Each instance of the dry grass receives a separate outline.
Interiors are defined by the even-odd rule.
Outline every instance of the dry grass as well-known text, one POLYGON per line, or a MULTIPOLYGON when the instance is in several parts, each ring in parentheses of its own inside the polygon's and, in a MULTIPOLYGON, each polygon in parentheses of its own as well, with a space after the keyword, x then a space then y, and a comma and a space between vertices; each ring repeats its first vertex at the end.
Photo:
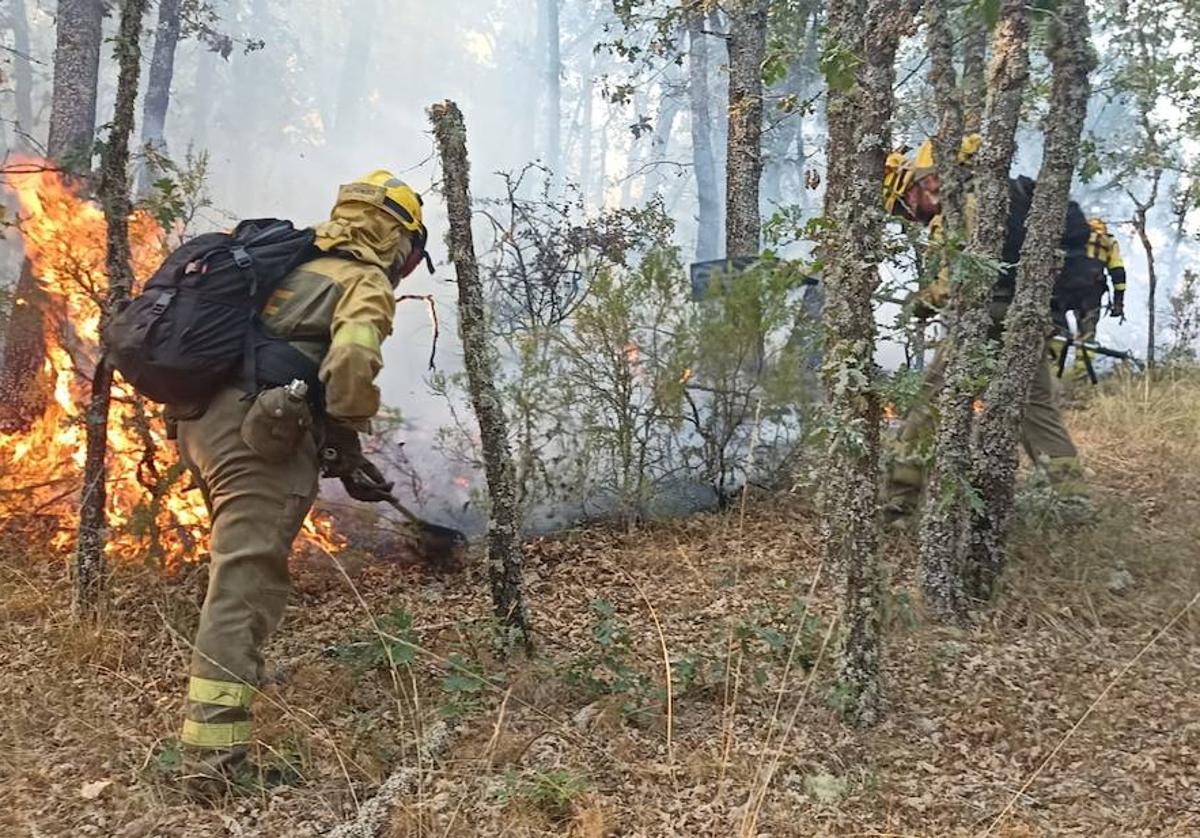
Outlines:
POLYGON ((1200 614, 1190 610, 1154 643, 1146 645, 1200 589, 1200 384, 1182 380, 1157 383, 1148 396, 1138 384, 1114 382, 1071 416, 1091 470, 1098 515, 1090 522, 1022 530, 1000 599, 967 631, 923 623, 912 583, 913 546, 898 534, 887 544, 893 587, 887 667, 889 714, 875 729, 857 733, 842 726, 830 706, 829 654, 816 654, 839 610, 832 579, 816 580, 816 521, 801 499, 765 499, 750 504, 744 516, 700 515, 628 535, 595 528, 529 544, 529 597, 538 634, 538 658, 504 664, 492 658, 487 642, 485 585, 477 570, 450 580, 368 563, 345 575, 319 560, 297 566, 296 595, 269 657, 287 676, 266 689, 256 706, 264 760, 286 758, 300 767, 306 784, 208 809, 183 801, 168 776, 203 572, 167 582, 127 569, 114 578, 112 601, 100 626, 82 629, 68 620, 66 577, 59 562, 7 552, 0 566, 0 836, 316 836, 351 817, 390 771, 408 765, 419 782, 390 813, 382 836, 703 835, 811 835, 981 835, 1004 812, 993 835, 1200 835, 1200 641, 1200 614), (396 636, 387 614, 400 605, 411 615, 422 648, 412 664, 353 665, 377 635, 396 636), (415 739, 449 709, 450 747, 435 761, 418 757, 415 739), (625 669, 632 688, 621 695, 589 695, 579 678, 611 677, 610 664, 625 669), (483 680, 445 681, 465 661, 483 680), (616 612, 607 626, 591 607, 599 599, 616 612), (628 641, 604 646, 615 626, 628 641), (675 679, 667 701, 666 661, 675 679))

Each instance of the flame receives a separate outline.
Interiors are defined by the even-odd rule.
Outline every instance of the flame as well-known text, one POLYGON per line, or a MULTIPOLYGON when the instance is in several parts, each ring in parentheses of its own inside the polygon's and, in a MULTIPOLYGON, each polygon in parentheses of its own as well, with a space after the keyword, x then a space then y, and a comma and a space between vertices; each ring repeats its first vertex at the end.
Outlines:
POLYGON ((983 412, 985 408, 985 403, 979 399, 975 399, 972 404, 972 408, 974 412, 978 414, 983 412))
POLYGON ((469 479, 463 476, 460 476, 453 478, 453 484, 461 489, 469 489, 471 484, 469 479))
POLYGON ((892 403, 888 403, 884 405, 883 412, 883 416, 885 420, 890 421, 897 419, 898 415, 895 405, 892 403))
MULTIPOLYGON (((101 302, 107 294, 106 255, 106 223, 100 207, 76 195, 56 171, 47 171, 41 161, 24 161, 6 176, 18 199, 21 210, 20 230, 33 271, 46 295, 46 352, 42 372, 46 391, 52 395, 45 410, 26 431, 0 434, 0 520, 53 518, 56 523, 50 546, 65 551, 73 546, 77 521, 77 499, 85 458, 85 415, 90 396, 90 376, 96 361, 99 337, 101 302)), ((184 492, 184 474, 158 414, 117 375, 108 427, 107 556, 116 561, 156 559, 165 567, 197 559, 207 553, 207 513, 200 492, 184 492)), ((152 274, 167 253, 163 233, 151 216, 139 210, 128 221, 133 270, 139 284, 152 274)), ((309 517, 301 537, 332 551, 343 545, 330 519, 309 517)))

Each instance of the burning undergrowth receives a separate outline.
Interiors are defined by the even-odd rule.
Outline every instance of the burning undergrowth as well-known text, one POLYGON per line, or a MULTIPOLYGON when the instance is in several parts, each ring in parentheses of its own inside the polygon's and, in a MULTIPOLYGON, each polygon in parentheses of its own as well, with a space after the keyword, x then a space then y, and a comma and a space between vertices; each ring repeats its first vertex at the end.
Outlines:
MULTIPOLYGON (((20 391, 0 394, 6 405, 37 406, 25 419, 5 422, 0 438, 0 528, 62 552, 74 544, 83 471, 85 424, 91 377, 98 358, 102 303, 107 293, 105 219, 100 206, 80 195, 78 187, 36 160, 11 167, 5 176, 20 205, 19 231, 39 292, 44 338, 21 349, 33 355, 39 374, 21 383, 20 391)), ((113 407, 108 426, 108 558, 117 561, 146 561, 168 569, 207 553, 206 515, 200 492, 187 490, 189 479, 168 439, 158 406, 146 402, 118 377, 113 387, 113 407)), ((147 212, 135 211, 129 227, 133 270, 139 282, 147 280, 166 254, 164 231, 147 212)), ((317 514, 305 521, 303 541, 327 550, 338 550, 343 542, 329 516, 317 514)), ((35 302, 18 298, 13 305, 29 305, 35 302)))

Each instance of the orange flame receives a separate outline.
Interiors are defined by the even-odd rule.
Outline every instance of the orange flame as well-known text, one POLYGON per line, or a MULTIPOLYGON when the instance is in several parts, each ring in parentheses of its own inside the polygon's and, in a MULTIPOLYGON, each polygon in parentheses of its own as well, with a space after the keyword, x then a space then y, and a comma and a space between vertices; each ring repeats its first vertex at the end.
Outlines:
MULTIPOLYGON (((52 397, 43 413, 28 430, 0 435, 0 518, 40 515, 54 515, 59 523, 50 545, 63 551, 73 545, 77 520, 77 498, 85 457, 84 415, 90 398, 90 378, 99 345, 100 305, 107 293, 105 217, 100 207, 77 196, 55 171, 44 171, 39 161, 24 161, 20 172, 7 175, 21 207, 20 230, 32 269, 47 297, 44 384, 52 397)), ((108 557, 121 562, 157 556, 165 567, 193 560, 207 553, 206 512, 200 493, 182 491, 178 461, 159 418, 118 375, 114 383, 112 408, 108 426, 108 557), (154 459, 147 461, 147 449, 154 451, 154 459)), ((138 211, 130 217, 129 236, 134 274, 141 283, 158 267, 166 252, 162 231, 148 214, 138 211)), ((331 521, 309 517, 302 536, 333 551, 342 545, 331 521)))

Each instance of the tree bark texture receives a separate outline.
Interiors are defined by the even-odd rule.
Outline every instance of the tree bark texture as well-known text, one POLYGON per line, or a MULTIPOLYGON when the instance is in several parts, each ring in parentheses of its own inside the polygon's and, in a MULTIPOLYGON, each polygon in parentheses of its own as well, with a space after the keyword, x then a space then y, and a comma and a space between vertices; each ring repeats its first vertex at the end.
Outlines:
POLYGON ((57 35, 49 132, 47 148, 49 156, 55 160, 84 155, 90 160, 90 149, 95 129, 98 74, 104 12, 104 0, 60 0, 57 12, 57 35))
POLYGON ((729 62, 729 92, 726 185, 726 258, 758 255, 761 235, 760 182, 763 168, 761 142, 763 114, 762 66, 765 57, 768 2, 764 0, 732 0, 727 6, 729 29, 727 43, 729 62))
MULTIPOLYGON (((102 154, 99 191, 106 218, 106 267, 109 288, 102 321, 128 296, 133 280, 128 233, 128 218, 132 210, 129 189, 129 141, 133 128, 140 70, 140 36, 147 0, 124 0, 115 49, 119 72, 112 126, 102 154)), ((105 573, 107 452, 112 372, 102 352, 93 375, 90 402, 86 416, 86 450, 75 561, 76 615, 87 615, 96 612, 103 586, 105 573)))
POLYGON ((716 259, 720 256, 721 209, 713 146, 708 37, 704 32, 704 16, 700 9, 690 9, 687 18, 689 45, 688 49, 690 125, 693 166, 698 198, 698 224, 696 246, 696 260, 701 261, 716 259))
POLYGON ((1029 20, 1025 0, 1005 0, 996 30, 984 126, 984 145, 977 157, 974 184, 975 209, 966 232, 964 173, 957 162, 958 147, 966 126, 965 111, 954 88, 952 43, 943 0, 929 0, 926 5, 935 98, 942 106, 936 152, 943 178, 943 224, 942 259, 951 275, 950 297, 945 312, 947 328, 943 351, 947 353, 943 388, 938 397, 938 426, 921 534, 920 575, 925 601, 933 613, 943 619, 961 619, 966 616, 970 590, 966 563, 975 498, 972 441, 976 420, 974 402, 978 396, 991 320, 988 308, 995 273, 977 260, 998 261, 1004 244, 1008 206, 1008 175, 1015 150, 1021 100, 1029 75, 1029 20), (969 269, 961 251, 964 238, 973 261, 974 269, 969 269))
MULTIPOLYGON (((983 125, 984 142, 975 165, 974 186, 977 208, 971 233, 970 250, 979 257, 998 262, 1004 246, 1009 205, 1009 174, 1016 149, 1016 133, 1020 118, 1022 100, 1029 80, 1029 54, 1030 20, 1026 0, 1004 0, 992 45, 992 60, 988 68, 987 102, 983 125)), ((988 511, 976 505, 968 511, 966 540, 956 542, 964 551, 960 558, 968 598, 978 599, 986 596, 979 583, 981 578, 975 569, 980 550, 978 537, 988 529, 985 520, 988 511)), ((988 310, 989 287, 979 287, 970 303, 964 309, 960 331, 964 344, 983 347, 991 327, 991 316, 988 310)), ((969 484, 976 493, 982 480, 981 469, 988 467, 972 448, 969 484)), ((981 375, 978 362, 970 363, 970 355, 960 359, 969 366, 968 375, 981 375)), ((952 368, 951 376, 959 372, 952 368)))
POLYGON ((963 44, 962 77, 964 131, 969 134, 981 132, 987 98, 987 61, 988 29, 982 15, 977 10, 969 13, 969 18, 966 24, 967 30, 963 44))
POLYGON ((444 193, 447 206, 450 257, 455 266, 458 285, 460 331, 471 399, 479 423, 491 509, 488 536, 488 563, 495 615, 504 633, 503 644, 506 648, 514 642, 530 645, 523 593, 522 572, 523 561, 519 540, 520 525, 515 470, 509 447, 507 424, 500 395, 495 384, 496 356, 489 340, 484 297, 473 241, 465 126, 462 113, 453 101, 432 105, 429 112, 443 166, 444 193))
MULTIPOLYGON (((174 72, 175 55, 180 31, 180 9, 182 0, 159 0, 159 9, 152 56, 148 74, 143 106, 141 137, 142 146, 151 148, 157 155, 164 155, 168 152, 165 140, 165 124, 170 102, 170 93, 174 72)), ((145 194, 158 173, 151 161, 140 169, 137 191, 145 194)))
POLYGON ((964 282, 961 253, 966 238, 964 226, 964 171, 957 158, 964 131, 963 105, 955 70, 954 51, 946 0, 926 0, 924 12, 930 68, 930 81, 938 108, 938 130, 932 141, 941 185, 941 236, 934 246, 940 251, 939 270, 949 275, 950 295, 944 314, 948 323, 943 352, 949 353, 943 388, 937 397, 938 409, 933 464, 927 485, 927 497, 920 532, 920 579, 925 601, 931 612, 943 619, 964 618, 966 610, 962 581, 960 539, 965 532, 970 501, 969 470, 974 391, 972 355, 978 354, 978 346, 969 344, 962 333, 963 320, 979 308, 973 285, 986 285, 977 278, 964 282))
POLYGON ((1094 65, 1086 0, 1064 0, 1052 25, 1048 50, 1053 69, 1049 113, 1046 123, 1043 159, 1027 224, 1029 231, 1022 250, 1014 299, 1006 316, 1004 344, 998 372, 987 388, 978 439, 977 484, 986 531, 971 541, 982 549, 971 557, 980 590, 989 593, 1005 564, 1008 533, 1012 516, 1018 458, 1017 434, 1029 388, 1044 355, 1045 339, 1049 329, 1049 304, 1053 285, 1061 267, 1061 242, 1090 90, 1089 75, 1094 65))
POLYGON ((840 676, 847 718, 860 725, 875 722, 880 712, 880 630, 881 584, 879 559, 878 474, 882 409, 874 360, 876 329, 872 298, 880 282, 878 266, 884 256, 882 237, 884 217, 879 184, 891 138, 895 54, 901 34, 910 27, 916 5, 882 0, 831 0, 828 13, 827 54, 849 57, 855 64, 853 85, 831 85, 827 102, 829 145, 825 214, 831 226, 824 247, 828 267, 822 279, 825 290, 825 381, 831 432, 821 495, 824 565, 845 572, 844 636, 840 676))

